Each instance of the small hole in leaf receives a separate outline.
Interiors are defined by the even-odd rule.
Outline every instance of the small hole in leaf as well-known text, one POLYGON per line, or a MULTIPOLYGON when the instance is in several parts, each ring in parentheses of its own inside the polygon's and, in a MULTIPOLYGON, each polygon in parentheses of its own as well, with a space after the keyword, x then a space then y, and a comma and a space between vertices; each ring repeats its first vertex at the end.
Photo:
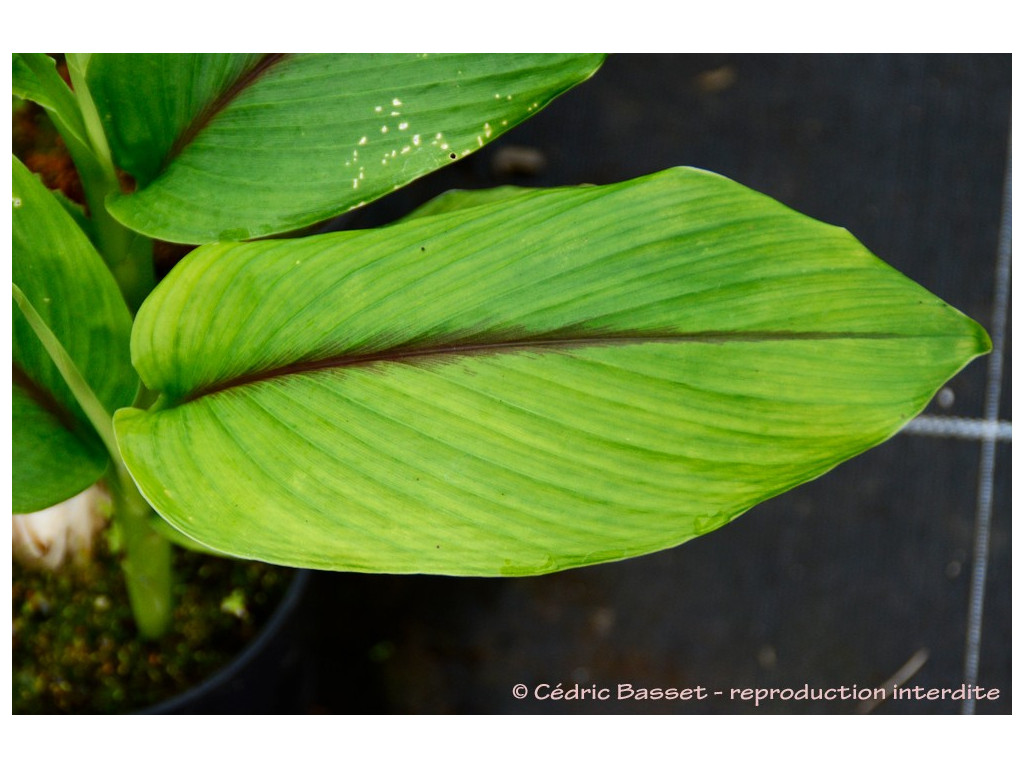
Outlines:
POLYGON ((452 152, 454 153, 450 153, 449 157, 453 160, 457 158, 457 157, 456 153, 452 152))

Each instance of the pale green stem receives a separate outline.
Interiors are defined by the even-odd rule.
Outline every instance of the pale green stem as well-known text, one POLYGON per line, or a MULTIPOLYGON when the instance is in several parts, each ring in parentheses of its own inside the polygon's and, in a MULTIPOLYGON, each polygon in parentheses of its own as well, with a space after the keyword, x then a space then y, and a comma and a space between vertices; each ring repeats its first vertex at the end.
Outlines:
POLYGON ((159 638, 170 628, 173 606, 171 590, 172 584, 172 544, 152 526, 152 510, 141 494, 120 458, 113 462, 112 471, 108 473, 108 482, 111 487, 115 519, 123 536, 124 554, 122 566, 134 619, 140 635, 147 638, 159 638))
POLYGON ((93 151, 100 165, 105 169, 114 170, 114 165, 110 149, 99 114, 88 88, 85 75, 91 54, 83 54, 67 53, 66 59, 75 97, 77 101, 87 136, 93 151))
POLYGON ((88 61, 88 54, 68 54, 67 58, 73 89, 85 129, 88 146, 65 140, 80 175, 95 230, 97 246, 114 275, 130 308, 135 312, 155 285, 152 254, 152 242, 146 237, 128 229, 110 215, 106 207, 106 197, 121 192, 120 183, 100 117, 87 85, 85 71, 88 61))

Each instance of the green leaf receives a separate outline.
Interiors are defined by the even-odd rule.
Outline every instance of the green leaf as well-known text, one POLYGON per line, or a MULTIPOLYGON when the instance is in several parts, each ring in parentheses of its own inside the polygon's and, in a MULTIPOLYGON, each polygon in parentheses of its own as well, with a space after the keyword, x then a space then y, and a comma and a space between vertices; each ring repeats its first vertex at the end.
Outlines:
POLYGON ((84 146, 88 144, 85 127, 74 95, 58 73, 55 60, 46 54, 32 53, 13 53, 12 58, 12 91, 15 96, 35 102, 46 110, 68 145, 77 144, 84 146))
POLYGON ((382 196, 481 147, 536 112, 561 93, 589 77, 604 60, 600 55, 508 54, 504 55, 322 54, 266 55, 246 54, 95 54, 89 62, 88 85, 105 124, 116 163, 136 178, 138 191, 109 201, 110 211, 130 228, 164 240, 193 243, 254 238, 289 231, 319 222, 382 196))
POLYGON ((79 227, 89 238, 93 243, 94 223, 88 216, 83 206, 67 197, 64 193, 59 190, 50 190, 57 201, 69 215, 77 227, 79 227))
POLYGON ((90 423, 106 447, 109 455, 116 455, 118 451, 112 429, 110 415, 80 371, 76 363, 22 290, 15 283, 12 287, 15 303, 54 364, 90 423))
MULTIPOLYGON (((53 195, 16 157, 13 162, 12 215, 12 278, 66 352, 108 413, 133 402, 139 383, 128 358, 131 318, 113 279, 99 255, 53 195)), ((13 374, 13 507, 17 513, 47 508, 72 496, 97 480, 105 470, 109 456, 75 397, 23 313, 16 305, 12 316, 13 374)))
POLYGON ((944 381, 990 345, 981 327, 872 256, 844 230, 813 221, 727 179, 693 169, 676 169, 613 186, 537 191, 370 231, 346 232, 294 241, 210 245, 196 250, 161 284, 140 311, 133 336, 133 358, 147 386, 163 393, 154 411, 121 410, 114 423, 125 460, 143 493, 172 525, 218 551, 281 563, 325 569, 482 575, 533 574, 633 556, 669 547, 719 527, 760 501, 810 479, 892 435, 924 406, 944 381))

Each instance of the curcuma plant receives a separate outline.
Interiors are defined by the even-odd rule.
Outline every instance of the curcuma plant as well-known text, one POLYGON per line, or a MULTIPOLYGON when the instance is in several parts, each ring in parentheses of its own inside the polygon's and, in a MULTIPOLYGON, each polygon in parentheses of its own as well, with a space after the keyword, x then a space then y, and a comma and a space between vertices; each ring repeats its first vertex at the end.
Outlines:
POLYGON ((495 576, 537 574, 630 557, 678 545, 886 440, 923 409, 942 383, 991 346, 983 328, 874 257, 845 230, 812 220, 759 193, 707 171, 678 168, 607 186, 450 192, 383 229, 308 235, 301 230, 374 200, 483 146, 596 72, 603 57, 590 55, 68 55, 70 89, 46 55, 14 54, 14 94, 44 106, 71 152, 85 191, 85 210, 47 189, 16 157, 13 162, 14 512, 50 507, 105 478, 124 545, 126 577, 140 632, 159 635, 169 620, 170 542, 290 566, 351 571, 495 576), (158 283, 152 266, 154 240, 198 245, 158 283))

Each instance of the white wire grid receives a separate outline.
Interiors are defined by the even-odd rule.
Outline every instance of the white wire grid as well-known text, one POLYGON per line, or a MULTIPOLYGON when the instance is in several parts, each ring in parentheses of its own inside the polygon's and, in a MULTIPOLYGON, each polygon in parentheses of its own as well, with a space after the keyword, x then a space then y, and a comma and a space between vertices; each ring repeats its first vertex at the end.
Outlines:
MULTIPOLYGON (((989 563, 990 532, 992 524, 996 442, 1011 442, 1011 423, 999 420, 1000 395, 1003 372, 1004 347, 1009 309, 1012 228, 1011 201, 1012 157, 1008 154, 996 261, 995 290, 990 328, 993 349, 989 355, 983 419, 937 416, 920 416, 909 423, 902 432, 909 434, 945 438, 957 438, 979 441, 981 453, 975 517, 973 557, 967 615, 967 627, 964 656, 964 682, 969 687, 977 684, 979 666, 986 577, 989 563)), ((967 698, 962 705, 961 714, 975 714, 975 701, 967 698)))

